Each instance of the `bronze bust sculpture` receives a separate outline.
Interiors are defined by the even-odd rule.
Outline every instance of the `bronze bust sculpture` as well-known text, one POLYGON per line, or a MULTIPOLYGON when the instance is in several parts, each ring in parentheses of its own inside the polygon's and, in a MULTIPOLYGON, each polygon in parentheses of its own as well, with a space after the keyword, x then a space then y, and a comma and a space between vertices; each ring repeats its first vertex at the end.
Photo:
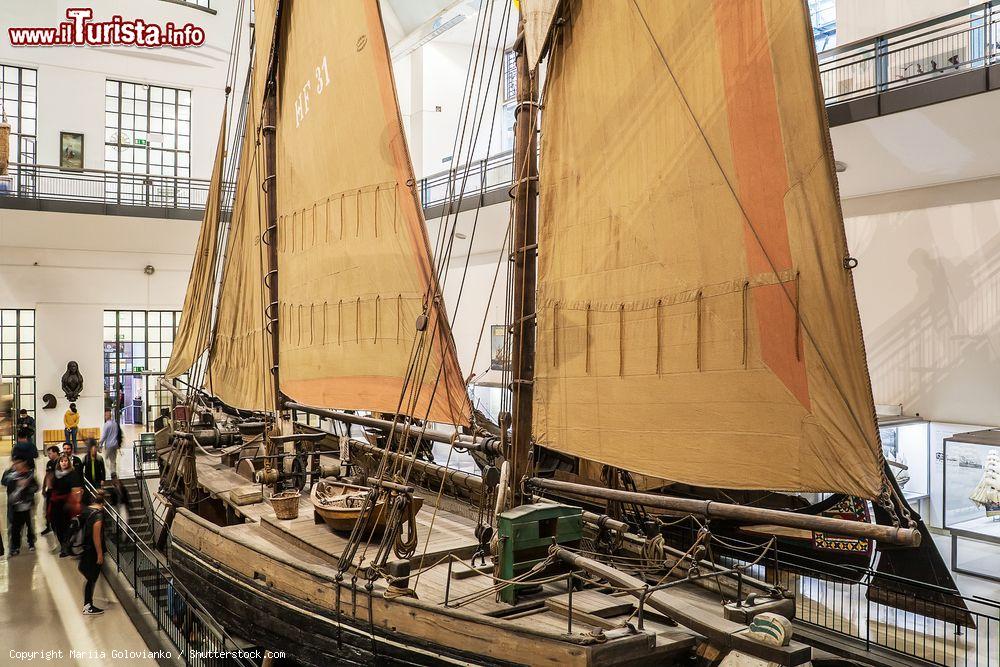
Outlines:
POLYGON ((83 387, 83 378, 79 371, 79 367, 77 361, 70 361, 67 365, 67 369, 62 378, 62 388, 68 401, 75 401, 78 399, 83 387))

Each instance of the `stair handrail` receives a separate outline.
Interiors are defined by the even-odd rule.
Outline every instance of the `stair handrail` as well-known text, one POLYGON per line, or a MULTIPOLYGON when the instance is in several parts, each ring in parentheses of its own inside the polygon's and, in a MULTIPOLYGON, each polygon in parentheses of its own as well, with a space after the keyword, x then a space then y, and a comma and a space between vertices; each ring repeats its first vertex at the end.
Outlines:
MULTIPOLYGON (((233 639, 220 624, 218 624, 197 597, 185 586, 181 582, 171 569, 161 554, 153 550, 141 539, 121 516, 117 510, 106 502, 102 508, 106 516, 110 515, 118 529, 123 531, 133 542, 137 550, 143 552, 156 566, 158 573, 164 574, 169 584, 175 591, 179 591, 192 612, 198 616, 203 625, 218 636, 224 647, 228 642, 235 648, 241 644, 233 639)), ((236 652, 232 652, 228 657, 241 667, 255 667, 252 663, 245 661, 236 652)), ((84 477, 83 483, 86 491, 93 496, 96 490, 92 483, 84 477)), ((120 564, 120 555, 116 555, 115 559, 120 564)), ((132 585, 135 591, 135 580, 132 585)), ((148 610, 153 613, 153 609, 148 610)))

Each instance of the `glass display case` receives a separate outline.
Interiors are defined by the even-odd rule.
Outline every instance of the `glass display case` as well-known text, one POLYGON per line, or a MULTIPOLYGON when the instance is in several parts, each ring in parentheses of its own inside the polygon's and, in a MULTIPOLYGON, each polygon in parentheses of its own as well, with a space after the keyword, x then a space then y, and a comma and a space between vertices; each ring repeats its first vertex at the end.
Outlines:
POLYGON ((945 527, 952 533, 952 570, 1000 582, 1000 430, 992 429, 957 434, 945 439, 943 445, 944 468, 943 489, 945 527))
POLYGON ((879 427, 884 456, 894 474, 906 500, 919 511, 919 504, 928 497, 930 486, 929 467, 930 455, 929 422, 917 417, 898 416, 888 417, 879 416, 879 427))

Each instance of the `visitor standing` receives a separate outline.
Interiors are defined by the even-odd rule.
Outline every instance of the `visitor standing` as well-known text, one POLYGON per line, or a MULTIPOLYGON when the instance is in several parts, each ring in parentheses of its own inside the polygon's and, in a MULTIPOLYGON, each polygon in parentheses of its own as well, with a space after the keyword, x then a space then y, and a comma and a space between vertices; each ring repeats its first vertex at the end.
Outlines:
POLYGON ((46 451, 48 458, 42 485, 42 493, 44 500, 44 511, 46 519, 45 529, 40 534, 45 536, 53 530, 50 518, 50 501, 52 490, 53 477, 60 457, 60 449, 54 445, 47 448, 46 451))
POLYGON ((96 489, 100 489, 106 478, 106 473, 105 462, 103 458, 98 452, 98 445, 96 441, 92 439, 87 439, 88 451, 83 461, 83 470, 84 478, 92 486, 96 489))
POLYGON ((64 415, 64 430, 66 441, 71 444, 73 453, 75 454, 78 442, 78 433, 80 416, 75 403, 70 403, 69 408, 64 415))
POLYGON ((96 490, 92 502, 81 515, 81 521, 84 536, 83 551, 78 568, 85 578, 83 614, 88 615, 102 614, 104 610, 97 607, 93 604, 93 598, 94 588, 100 575, 104 560, 102 533, 103 527, 103 513, 104 495, 102 490, 96 490))
POLYGON ((112 412, 106 410, 105 415, 105 422, 102 427, 100 445, 107 455, 108 465, 112 473, 117 473, 117 460, 122 438, 121 429, 112 412))
POLYGON ((74 466, 69 456, 63 454, 58 460, 52 478, 49 506, 47 516, 55 532, 60 545, 60 558, 70 556, 67 548, 71 536, 67 534, 70 521, 77 512, 79 507, 79 498, 82 494, 82 478, 74 466))
POLYGON ((4 473, 1 480, 7 491, 10 551, 10 557, 18 556, 20 550, 22 535, 22 531, 26 532, 29 552, 35 552, 35 537, 31 517, 31 513, 34 503, 34 497, 38 490, 38 485, 33 472, 25 460, 14 460, 12 467, 4 473))
POLYGON ((29 415, 27 409, 20 409, 16 424, 16 438, 30 441, 35 446, 36 424, 34 418, 29 415))
POLYGON ((11 450, 11 460, 23 460, 33 471, 35 464, 35 460, 38 456, 38 451, 31 439, 23 439, 18 436, 11 450))
POLYGON ((83 467, 82 460, 74 454, 74 448, 72 444, 68 442, 64 442, 62 446, 63 455, 67 457, 75 470, 77 471, 82 479, 82 473, 83 467))

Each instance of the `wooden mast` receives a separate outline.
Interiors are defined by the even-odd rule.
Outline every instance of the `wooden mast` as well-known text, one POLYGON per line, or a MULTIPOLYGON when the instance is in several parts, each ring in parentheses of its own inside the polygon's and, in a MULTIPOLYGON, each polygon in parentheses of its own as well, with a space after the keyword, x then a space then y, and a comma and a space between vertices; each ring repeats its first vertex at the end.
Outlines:
MULTIPOLYGON (((283 405, 279 381, 279 319, 278 264, 278 240, 276 172, 276 144, 278 59, 282 16, 282 0, 277 1, 275 23, 264 94, 264 118, 262 127, 265 176, 263 182, 265 197, 265 217, 267 224, 262 240, 267 247, 267 264, 264 282, 268 295, 268 304, 265 310, 265 330, 270 336, 271 362, 270 372, 273 389, 274 424, 278 425, 283 405)), ((272 470, 273 460, 270 455, 274 455, 278 446, 271 438, 270 429, 265 425, 263 436, 265 455, 262 481, 266 484, 275 484, 278 480, 278 472, 272 470)))
POLYGON ((537 93, 527 57, 524 30, 525 14, 522 6, 520 19, 521 27, 516 41, 517 97, 515 116, 513 243, 513 311, 511 351, 513 401, 512 406, 511 486, 516 500, 520 500, 520 482, 528 473, 531 442, 535 341, 535 296, 537 239, 536 230, 538 177, 536 117, 537 113, 537 93))
POLYGON ((279 338, 278 317, 279 311, 277 237, 276 160, 276 80, 274 76, 275 68, 272 68, 272 75, 267 82, 264 105, 264 124, 262 128, 265 175, 264 179, 266 228, 263 241, 267 247, 267 269, 264 279, 265 285, 268 289, 268 305, 266 309, 266 328, 270 336, 271 360, 272 364, 270 370, 274 391, 274 409, 276 418, 282 407, 279 388, 279 338))

